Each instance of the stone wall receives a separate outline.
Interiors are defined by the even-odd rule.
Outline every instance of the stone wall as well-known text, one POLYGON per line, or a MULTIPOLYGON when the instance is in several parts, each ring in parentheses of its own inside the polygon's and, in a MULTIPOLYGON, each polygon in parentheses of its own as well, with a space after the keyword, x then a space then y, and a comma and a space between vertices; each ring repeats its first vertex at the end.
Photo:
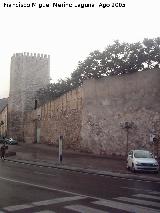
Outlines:
POLYGON ((150 141, 150 133, 154 131, 159 134, 160 132, 160 69, 156 70, 139 72, 127 75, 110 77, 97 80, 94 79, 84 82, 83 86, 64 95, 59 98, 44 105, 32 112, 26 113, 25 126, 25 142, 35 142, 37 139, 37 128, 40 132, 40 143, 49 143, 51 142, 56 145, 58 144, 58 139, 60 135, 64 135, 64 147, 76 150, 93 153, 97 155, 112 155, 123 156, 126 154, 127 142, 127 134, 126 129, 122 128, 123 124, 127 122, 134 124, 129 130, 128 135, 128 150, 137 148, 138 149, 148 149, 152 151, 155 148, 150 141))
POLYGON ((83 88, 83 109, 82 113, 81 146, 83 149, 99 155, 125 155, 126 151, 126 145, 127 139, 126 130, 121 127, 125 122, 133 122, 134 124, 133 128, 129 129, 128 140, 128 149, 142 148, 146 148, 152 151, 153 147, 149 140, 151 131, 152 132, 154 128, 156 132, 160 132, 160 70, 151 70, 153 71, 139 72, 128 75, 118 76, 95 80, 89 80, 84 83, 83 88))
POLYGON ((35 110, 31 112, 26 113, 25 117, 24 134, 24 138, 25 142, 32 143, 37 141, 37 134, 36 132, 38 128, 40 132, 40 143, 52 143, 56 145, 58 144, 58 139, 61 134, 64 138, 64 146, 67 148, 71 147, 71 148, 80 150, 80 134, 81 128, 82 102, 82 98, 81 87, 67 93, 60 97, 55 100, 49 102, 35 110))

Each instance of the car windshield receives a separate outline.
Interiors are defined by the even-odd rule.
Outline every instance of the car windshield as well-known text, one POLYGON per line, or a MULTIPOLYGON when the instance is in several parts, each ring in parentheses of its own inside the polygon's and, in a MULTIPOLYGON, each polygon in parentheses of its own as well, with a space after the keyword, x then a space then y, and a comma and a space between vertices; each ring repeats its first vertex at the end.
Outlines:
POLYGON ((134 152, 134 157, 137 158, 153 158, 152 154, 148 151, 144 151, 141 150, 134 152))

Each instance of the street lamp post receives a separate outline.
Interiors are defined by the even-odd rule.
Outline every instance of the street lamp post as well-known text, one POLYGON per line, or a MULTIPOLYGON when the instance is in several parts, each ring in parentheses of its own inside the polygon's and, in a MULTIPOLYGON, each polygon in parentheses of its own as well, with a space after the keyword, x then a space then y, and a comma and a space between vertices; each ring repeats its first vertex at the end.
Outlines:
POLYGON ((126 157, 128 153, 129 142, 128 141, 129 129, 133 128, 134 124, 133 122, 127 122, 129 121, 122 123, 121 122, 121 127, 126 130, 126 157))

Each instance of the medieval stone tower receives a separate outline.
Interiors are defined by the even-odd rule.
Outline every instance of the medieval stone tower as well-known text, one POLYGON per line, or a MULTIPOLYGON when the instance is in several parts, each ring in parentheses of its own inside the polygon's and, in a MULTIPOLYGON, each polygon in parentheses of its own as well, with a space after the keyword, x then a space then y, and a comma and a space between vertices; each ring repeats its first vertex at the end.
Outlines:
POLYGON ((50 57, 47 55, 41 54, 17 53, 12 56, 11 60, 10 71, 10 90, 8 106, 8 136, 13 137, 20 141, 23 141, 24 127, 24 118, 25 112, 32 111, 35 105, 36 91, 45 86, 49 83, 50 73, 50 57))

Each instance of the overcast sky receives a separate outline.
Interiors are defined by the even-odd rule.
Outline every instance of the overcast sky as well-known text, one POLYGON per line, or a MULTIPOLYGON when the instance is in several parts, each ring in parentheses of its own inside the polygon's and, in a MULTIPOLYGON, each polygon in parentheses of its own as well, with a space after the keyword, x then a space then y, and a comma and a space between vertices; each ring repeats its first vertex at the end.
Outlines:
POLYGON ((95 0, 70 0, 63 1, 41 0, 24 0, 20 1, 12 0, 1 0, 0 5, 0 80, 0 98, 7 97, 9 93, 9 84, 10 64, 11 56, 15 53, 21 53, 25 52, 36 53, 42 53, 49 54, 51 58, 51 62, 50 72, 52 80, 56 81, 61 78, 69 77, 72 72, 76 69, 79 60, 84 60, 89 54, 89 53, 97 49, 103 51, 108 44, 112 44, 114 40, 118 40, 128 42, 134 42, 141 41, 145 38, 154 38, 160 36, 160 0, 124 0, 120 1, 110 0, 101 0, 103 1, 95 0), (16 7, 12 4, 19 4, 19 2, 23 4, 30 3, 34 3, 35 7, 30 7, 24 8, 20 7, 16 7), (65 3, 72 4, 72 7, 66 6, 62 8, 53 7, 53 3, 65 3), (80 4, 85 4, 94 4, 94 7, 84 8, 74 7, 80 4), (112 7, 113 2, 125 4, 125 7, 112 7), (107 8, 99 7, 100 3, 109 4, 107 8), (49 4, 49 7, 40 7, 43 5, 49 4), (12 5, 12 7, 7 7, 7 3, 12 5))

